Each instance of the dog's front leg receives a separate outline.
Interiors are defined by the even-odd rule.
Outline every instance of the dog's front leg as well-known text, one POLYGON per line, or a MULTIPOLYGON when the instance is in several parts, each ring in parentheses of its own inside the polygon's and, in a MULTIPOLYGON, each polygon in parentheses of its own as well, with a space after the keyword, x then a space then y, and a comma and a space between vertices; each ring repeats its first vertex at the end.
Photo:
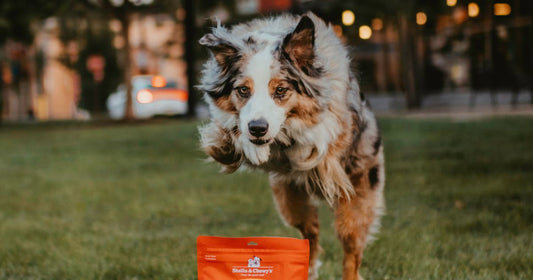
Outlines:
POLYGON ((300 232, 303 238, 308 239, 310 244, 309 280, 313 280, 318 278, 318 256, 321 250, 319 243, 319 231, 318 210, 316 205, 310 196, 306 191, 304 186, 300 186, 276 177, 270 175, 270 181, 278 212, 287 224, 297 228, 300 232))
POLYGON ((356 191, 357 194, 353 195, 350 199, 343 198, 339 199, 335 208, 335 226, 337 234, 342 244, 344 252, 343 265, 343 280, 362 280, 359 271, 363 256, 363 252, 370 234, 370 227, 372 226, 374 218, 375 197, 372 190, 363 186, 359 185, 356 191))

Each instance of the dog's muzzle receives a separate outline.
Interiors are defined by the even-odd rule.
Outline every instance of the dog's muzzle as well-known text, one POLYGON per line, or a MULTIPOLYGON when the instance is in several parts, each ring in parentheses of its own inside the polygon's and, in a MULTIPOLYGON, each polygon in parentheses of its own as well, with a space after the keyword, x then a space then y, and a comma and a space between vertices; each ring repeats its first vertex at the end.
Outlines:
POLYGON ((262 118, 257 120, 253 120, 248 123, 248 129, 251 135, 257 138, 251 139, 250 140, 251 142, 257 145, 262 145, 267 143, 270 142, 270 139, 260 139, 267 134, 269 125, 268 126, 268 122, 264 119, 262 118))

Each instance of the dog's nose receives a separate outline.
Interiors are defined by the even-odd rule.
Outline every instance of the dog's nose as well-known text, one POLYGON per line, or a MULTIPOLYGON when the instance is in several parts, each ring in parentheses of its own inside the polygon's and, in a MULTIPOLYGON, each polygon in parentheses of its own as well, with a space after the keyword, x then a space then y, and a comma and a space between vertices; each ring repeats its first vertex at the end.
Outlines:
POLYGON ((267 133, 268 129, 268 124, 266 120, 261 118, 257 120, 253 120, 248 123, 248 127, 250 134, 256 137, 261 137, 265 135, 267 133))

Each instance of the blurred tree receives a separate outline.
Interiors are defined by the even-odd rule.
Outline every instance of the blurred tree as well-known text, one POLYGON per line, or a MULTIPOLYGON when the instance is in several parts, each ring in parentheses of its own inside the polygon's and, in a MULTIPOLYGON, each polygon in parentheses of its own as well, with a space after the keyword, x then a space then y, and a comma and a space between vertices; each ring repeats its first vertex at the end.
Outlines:
POLYGON ((79 57, 76 64, 73 66, 80 75, 81 89, 81 94, 78 106, 93 112, 101 112, 105 111, 105 103, 110 93, 116 90, 119 84, 123 82, 123 73, 119 66, 116 62, 118 62, 117 51, 111 43, 113 40, 113 32, 107 28, 97 28, 91 21, 88 27, 82 34, 85 43, 80 48, 79 57), (95 77, 95 69, 89 69, 88 61, 100 58, 103 63, 103 71, 99 77, 95 77))
MULTIPOLYGON (((180 0, 52 0, 20 0, 16 1, 0 1, 0 58, 5 58, 3 45, 9 40, 31 44, 33 40, 35 24, 51 16, 57 16, 62 21, 60 39, 65 43, 75 40, 80 40, 85 43, 90 43, 86 37, 82 38, 78 24, 81 18, 90 18, 92 14, 109 19, 113 18, 119 20, 122 26, 120 33, 126 44, 122 50, 126 59, 122 59, 124 75, 123 80, 127 90, 127 98, 125 119, 129 120, 133 119, 131 91, 131 60, 130 56, 131 50, 129 43, 129 27, 132 14, 137 13, 166 13, 176 18, 176 9, 182 5, 180 0)), ((71 68, 77 65, 70 65, 68 60, 64 60, 65 64, 71 68)), ((192 55, 187 55, 188 62, 193 61, 192 55)), ((189 90, 192 94, 193 83, 189 84, 189 90)), ((3 106, 0 106, 0 121, 1 122, 2 111, 3 106)), ((194 63, 188 63, 189 68, 194 67, 194 63)), ((194 28, 192 33, 189 29, 187 35, 194 34, 194 28)), ((0 79, 0 88, 2 88, 3 79, 0 79)), ((2 95, 0 95, 0 105, 2 101, 2 95)), ((191 103, 189 108, 195 108, 191 103)), ((195 73, 189 69, 188 73, 195 73)), ((106 42, 111 46, 111 41, 106 42)), ((40 65, 38 60, 36 66, 40 65)), ((190 15, 194 15, 194 11, 190 15)), ((191 102, 195 100, 191 98, 191 102)))
POLYGON ((45 18, 61 12, 69 5, 68 1, 54 0, 19 0, 15 1, 0 1, 0 44, 4 44, 8 40, 13 40, 28 44, 31 44, 33 40, 33 34, 31 26, 36 20, 43 19, 45 18))
MULTIPOLYGON (((132 79, 131 51, 129 33, 129 29, 131 21, 131 15, 136 12, 153 13, 175 11, 179 4, 179 1, 167 0, 85 0, 88 7, 98 9, 111 18, 114 18, 120 21, 122 27, 120 30, 121 35, 125 42, 123 51, 126 55, 126 59, 123 60, 124 84, 126 87, 126 106, 124 120, 134 120, 133 109, 132 90, 131 77, 132 79)), ((176 13, 170 13, 174 15, 176 13)))
MULTIPOLYGON (((0 65, 5 65, 7 56, 5 53, 5 44, 9 41, 14 41, 29 45, 33 42, 32 24, 37 20, 41 20, 65 9, 69 1, 53 0, 18 0, 16 1, 0 1, 0 65)), ((2 123, 4 103, 4 80, 2 76, 0 80, 0 123, 2 123)), ((3 74, 7 74, 7 66, 6 69, 0 70, 3 74)))
MULTIPOLYGON (((355 12, 356 20, 356 25, 349 27, 345 27, 355 34, 355 27, 364 24, 371 25, 372 18, 380 18, 387 24, 392 24, 398 28, 399 42, 398 46, 400 55, 401 76, 402 84, 404 89, 407 106, 410 108, 416 108, 420 106, 420 96, 423 85, 423 61, 418 62, 419 56, 422 50, 418 50, 419 47, 417 41, 423 39, 422 35, 433 29, 437 15, 442 12, 445 7, 445 1, 423 0, 376 0, 356 1, 334 0, 324 1, 315 0, 311 1, 294 1, 293 12, 301 13, 310 10, 314 12, 326 20, 336 24, 341 25, 341 15, 342 11, 349 9, 355 12), (417 12, 422 11, 427 14, 428 21, 424 27, 417 26, 415 21, 417 12)), ((358 39, 353 36, 347 39, 356 45, 358 39)))
POLYGON ((188 89, 189 93, 188 106, 189 110, 187 115, 192 118, 195 114, 195 110, 197 101, 197 97, 194 86, 196 83, 196 76, 195 65, 196 61, 195 48, 195 44, 197 41, 196 22, 195 18, 196 12, 195 6, 193 0, 185 0, 184 6, 186 13, 185 22, 186 34, 185 49, 187 69, 188 89))
POLYGON ((403 0, 399 1, 383 0, 368 1, 363 12, 367 13, 369 17, 381 16, 388 22, 398 27, 399 43, 398 48, 399 52, 401 72, 401 78, 404 90, 407 107, 410 109, 419 108, 421 104, 421 96, 424 89, 424 50, 419 48, 425 48, 424 39, 424 34, 430 30, 433 31, 436 23, 437 14, 441 13, 445 5, 445 1, 424 0, 403 0), (416 22, 416 16, 418 12, 422 12, 426 14, 427 20, 424 25, 418 26, 416 22), (422 41, 422 45, 418 43, 422 41))

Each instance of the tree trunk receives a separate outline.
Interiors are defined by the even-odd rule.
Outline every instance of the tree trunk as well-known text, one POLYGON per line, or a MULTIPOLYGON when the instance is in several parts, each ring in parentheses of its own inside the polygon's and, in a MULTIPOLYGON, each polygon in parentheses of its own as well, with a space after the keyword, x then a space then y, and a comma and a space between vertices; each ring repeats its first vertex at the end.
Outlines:
POLYGON ((526 49, 528 50, 528 54, 529 62, 525 64, 528 65, 529 69, 525 69, 529 75, 528 84, 529 82, 530 98, 530 104, 532 104, 533 106, 533 26, 530 26, 530 27, 526 29, 526 35, 525 37, 527 41, 526 49))
POLYGON ((412 109, 420 108, 420 98, 417 91, 415 65, 415 49, 416 45, 414 43, 414 31, 411 24, 405 15, 401 15, 399 19, 400 39, 400 50, 401 62, 402 76, 405 92, 407 108, 412 109))
POLYGON ((122 25, 122 30, 121 28, 122 35, 125 41, 124 51, 125 55, 124 64, 124 84, 126 88, 126 98, 125 109, 124 120, 129 121, 134 120, 135 118, 133 111, 132 86, 131 52, 129 36, 130 18, 129 12, 125 8, 124 12, 119 15, 119 19, 122 25))
MULTIPOLYGON (((2 125, 3 119, 3 100, 4 92, 3 75, 3 66, 0 62, 0 126, 2 125)), ((1 53, 0 56, 1 58, 1 53)))
POLYGON ((195 36, 196 32, 195 9, 194 5, 193 0, 185 0, 185 5, 184 6, 186 13, 185 24, 186 32, 185 49, 187 69, 188 89, 189 94, 188 105, 188 117, 194 117, 196 112, 195 112, 197 100, 196 88, 195 90, 194 86, 196 83, 195 58, 195 54, 194 52, 196 41, 197 43, 195 36))

